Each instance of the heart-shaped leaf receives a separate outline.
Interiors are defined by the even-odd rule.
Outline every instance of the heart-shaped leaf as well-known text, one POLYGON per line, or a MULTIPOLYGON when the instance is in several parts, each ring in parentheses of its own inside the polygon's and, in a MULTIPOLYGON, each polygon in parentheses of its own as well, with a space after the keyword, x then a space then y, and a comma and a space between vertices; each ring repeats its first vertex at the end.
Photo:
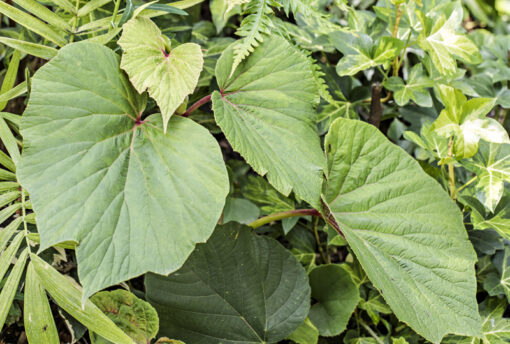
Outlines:
POLYGON ((150 19, 138 16, 123 25, 123 33, 118 43, 124 50, 121 62, 121 68, 127 72, 131 81, 140 94, 148 89, 149 95, 155 99, 162 112, 164 131, 166 132, 168 122, 171 116, 188 95, 192 93, 197 84, 203 64, 203 58, 200 46, 193 43, 186 43, 171 49, 171 42, 150 19))
POLYGON ((316 114, 312 105, 318 101, 318 92, 309 61, 304 55, 282 38, 278 37, 267 38, 255 51, 236 68, 234 73, 230 76, 234 57, 232 46, 226 49, 218 61, 216 68, 216 75, 220 89, 212 94, 214 112, 216 120, 234 149, 242 155, 255 171, 262 175, 267 174, 268 181, 282 194, 287 195, 293 190, 301 198, 315 207, 319 207, 320 192, 324 162, 316 127, 316 114))
POLYGON ((21 183, 30 192, 41 237, 41 250, 63 241, 74 240, 80 244, 77 248, 78 272, 86 297, 104 288, 150 271, 167 274, 180 268, 197 243, 206 241, 212 232, 219 217, 229 188, 228 177, 219 146, 206 129, 186 118, 177 117, 170 120, 168 132, 164 135, 160 116, 152 116, 143 121, 139 117, 143 109, 143 100, 132 87, 119 66, 119 58, 113 51, 98 44, 83 42, 65 46, 54 59, 38 70, 32 79, 32 90, 29 103, 21 124, 24 146, 21 165, 18 171, 21 183))
POLYGON ((477 310, 474 264, 476 260, 475 252, 468 239, 460 211, 437 182, 427 175, 416 161, 402 149, 388 141, 378 129, 364 122, 339 118, 332 125, 325 141, 328 163, 328 185, 325 191, 325 197, 331 211, 346 239, 373 283, 379 290, 398 318, 407 323, 418 333, 434 343, 439 343, 444 334, 453 333, 476 336, 480 334, 480 320, 477 310))
POLYGON ((194 344, 219 343, 229 344, 242 343, 275 343, 287 337, 306 319, 310 305, 310 289, 306 273, 296 258, 276 241, 266 236, 257 236, 246 226, 231 222, 217 228, 207 243, 197 245, 196 249, 181 269, 167 277, 151 274, 146 277, 147 300, 156 307, 160 318, 160 332, 164 335, 194 344))

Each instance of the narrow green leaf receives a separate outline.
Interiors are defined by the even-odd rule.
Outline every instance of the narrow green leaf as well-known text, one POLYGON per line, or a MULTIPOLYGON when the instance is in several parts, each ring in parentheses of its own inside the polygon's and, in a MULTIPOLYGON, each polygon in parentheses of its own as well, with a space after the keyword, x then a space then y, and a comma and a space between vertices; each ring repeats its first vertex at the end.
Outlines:
MULTIPOLYGON (((9 121, 15 125, 17 127, 19 127, 21 120, 21 116, 19 115, 6 112, 0 112, 0 117, 9 121)), ((26 82, 24 82, 25 86, 26 89, 26 82)), ((15 87, 16 89, 19 85, 15 87)))
POLYGON ((186 43, 171 49, 171 43, 168 37, 164 36, 156 25, 149 19, 141 17, 133 18, 123 26, 123 33, 118 42, 124 51, 121 62, 121 68, 126 71, 131 81, 140 94, 148 89, 149 95, 156 100, 163 116, 164 130, 166 132, 168 121, 175 111, 188 95, 192 93, 196 86, 203 66, 203 56, 199 45, 192 43, 186 43))
POLYGON ((30 254, 31 261, 40 283, 51 296, 58 305, 90 330, 98 334, 116 344, 134 344, 133 340, 121 330, 100 310, 90 300, 86 300, 82 306, 83 295, 81 289, 68 279, 35 254, 30 254))
MULTIPOLYGON (((53 247, 57 247, 74 250, 76 249, 77 243, 72 241, 66 241, 53 245, 53 247)), ((28 236, 28 239, 36 243, 40 244, 40 237, 39 233, 29 232, 27 238, 28 236)), ((29 222, 29 218, 34 217, 35 213, 31 213, 26 216, 27 222, 29 222)))
POLYGON ((10 38, 4 37, 0 37, 0 42, 10 47, 18 50, 24 53, 34 56, 42 58, 46 60, 49 60, 55 56, 58 51, 54 48, 39 44, 10 38))
POLYGON ((4 2, 0 2, 0 13, 1 13, 10 18, 19 24, 36 33, 47 39, 60 46, 64 46, 68 41, 60 34, 56 32, 52 29, 46 24, 34 17, 4 2))
POLYGON ((15 174, 9 171, 2 169, 0 169, 0 180, 8 181, 17 181, 16 174, 15 174))
POLYGON ((20 185, 16 182, 0 182, 0 192, 10 191, 19 189, 20 185))
POLYGON ((179 15, 186 16, 189 14, 188 13, 178 8, 165 4, 159 4, 155 3, 157 4, 152 4, 148 6, 147 5, 147 9, 166 12, 167 13, 177 14, 179 15))
POLYGON ((65 31, 70 31, 71 27, 66 21, 45 6, 41 4, 34 0, 13 0, 13 2, 24 8, 28 12, 38 17, 49 24, 55 27, 65 31))
POLYGON ((20 158, 20 153, 17 142, 9 127, 3 118, 0 118, 0 139, 6 148, 9 154, 9 155, 16 166, 20 158))
POLYGON ((291 340, 297 344, 317 344, 319 337, 319 332, 312 322, 308 318, 290 335, 289 335, 287 339, 291 340))
POLYGON ((105 5, 106 4, 111 2, 113 0, 89 0, 84 6, 79 9, 77 14, 79 18, 80 17, 87 15, 91 12, 105 5))
POLYGON ((480 319, 477 312, 475 270, 476 254, 468 239, 460 211, 438 183, 425 173, 417 162, 402 149, 394 145, 375 127, 363 122, 339 118, 332 125, 325 141, 329 170, 327 174, 328 185, 325 191, 325 198, 335 219, 368 276, 400 320, 409 324, 418 334, 435 343, 439 343, 444 334, 453 333, 477 336, 481 334, 480 319))
POLYGON ((60 340, 50 307, 46 293, 44 289, 40 283, 31 261, 28 266, 25 282, 24 297, 24 322, 27 339, 30 344, 60 344, 60 340))
POLYGON ((12 261, 15 257, 24 237, 24 233, 20 232, 14 238, 11 243, 0 255, 0 280, 1 282, 10 265, 12 261))
POLYGON ((16 172, 16 168, 14 163, 10 157, 2 151, 0 151, 0 164, 7 168, 9 170, 14 173, 16 172))
POLYGON ((267 176, 268 181, 280 192, 286 196, 293 190, 297 196, 315 207, 320 207, 320 193, 324 164, 324 156, 321 149, 316 126, 317 116, 313 106, 320 99, 309 60, 281 37, 267 37, 260 46, 231 73, 234 58, 233 45, 224 51, 216 66, 216 76, 220 90, 213 93, 212 98, 215 119, 234 149, 241 154, 257 173, 267 176))
MULTIPOLYGON (((17 50, 15 50, 10 61, 5 75, 3 81, 2 86, 0 90, 0 98, 4 94, 12 89, 16 81, 20 59, 20 52, 17 50)), ((7 104, 7 101, 0 101, 0 112, 4 109, 7 104)))
MULTIPOLYGON (((3 327, 6 319, 17 289, 24 270, 28 255, 28 248, 26 248, 21 254, 18 258, 14 266, 1 291, 0 296, 0 331, 3 327)), ((1 263, 1 257, 0 259, 0 265, 1 263)))
POLYGON ((68 0, 48 0, 50 1, 58 6, 63 9, 72 14, 76 13, 75 12, 75 5, 74 5, 68 0))
MULTIPOLYGON (((18 228, 22 221, 22 217, 17 217, 19 218, 16 218, 12 221, 4 228, 0 231, 0 256, 3 251, 7 245, 8 242, 12 236, 18 228)), ((1 278, 0 276, 0 282, 3 276, 3 274, 1 278)))
POLYGON ((20 197, 20 192, 18 191, 11 191, 13 192, 9 192, 0 194, 0 207, 2 207, 11 202, 15 200, 20 197))
MULTIPOLYGON (((27 85, 26 81, 24 81, 8 91, 0 95, 0 102, 6 102, 10 100, 20 96, 26 93, 27 91, 27 85)), ((3 115, 6 112, 2 112, 3 115)))
POLYGON ((5 208, 0 211, 0 224, 1 224, 14 214, 17 210, 21 209, 21 203, 15 203, 5 208))

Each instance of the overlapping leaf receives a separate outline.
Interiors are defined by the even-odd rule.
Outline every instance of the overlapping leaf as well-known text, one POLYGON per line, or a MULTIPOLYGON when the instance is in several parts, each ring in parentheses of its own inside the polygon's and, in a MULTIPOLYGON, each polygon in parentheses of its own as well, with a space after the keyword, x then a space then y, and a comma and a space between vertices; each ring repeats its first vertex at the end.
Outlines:
POLYGON ((164 131, 166 132, 168 121, 175 111, 188 95, 193 92, 197 84, 203 64, 203 59, 200 46, 194 43, 186 43, 171 49, 171 42, 149 18, 137 17, 123 25, 123 33, 118 43, 124 50, 120 67, 125 70, 137 91, 141 93, 148 89, 150 96, 155 99, 163 114, 164 131))
POLYGON ((423 71, 423 66, 420 64, 416 64, 411 70, 406 83, 399 77, 391 77, 383 84, 386 88, 394 92, 394 98, 396 103, 400 106, 405 106, 411 99, 420 106, 424 107, 428 107, 432 106, 432 98, 426 88, 434 86, 434 82, 425 75, 423 71))
POLYGON ((318 208, 324 162, 316 127, 316 114, 313 107, 318 100, 318 92, 312 73, 309 60, 281 37, 268 37, 251 55, 238 66, 234 73, 230 76, 233 60, 233 52, 232 47, 227 48, 218 61, 216 68, 216 76, 220 89, 212 94, 214 112, 216 120, 234 149, 242 155, 255 171, 262 175, 267 174, 268 181, 280 192, 287 196, 293 189, 297 196, 318 208))
POLYGON ((461 29, 461 25, 463 18, 463 11, 461 3, 456 1, 443 3, 426 15, 428 17, 420 16, 424 29, 421 33, 418 39, 418 43, 421 48, 428 52, 433 62, 435 67, 441 74, 450 75, 454 74, 457 70, 456 58, 468 63, 476 63, 481 61, 481 56, 479 51, 475 44, 465 35, 456 32, 461 29))
POLYGON ((120 69, 118 56, 109 49, 94 43, 81 42, 69 45, 59 51, 58 56, 41 68, 32 79, 32 92, 28 106, 22 120, 24 147, 21 166, 18 170, 20 180, 30 193, 37 218, 42 250, 60 242, 71 240, 79 242, 77 249, 78 272, 86 297, 99 290, 149 271, 167 274, 179 268, 198 242, 204 242, 211 234, 221 211, 228 189, 228 178, 219 147, 208 131, 190 120, 181 117, 170 120, 168 132, 164 134, 159 116, 151 116, 142 122, 136 118, 143 112, 143 99, 138 95, 120 69))
POLYGON ((455 137, 454 148, 455 158, 459 159, 472 157, 477 152, 480 139, 497 143, 510 143, 510 140, 507 132, 496 120, 486 117, 487 113, 492 109, 495 103, 495 99, 489 98, 476 98, 468 100, 460 91, 448 86, 440 85, 439 92, 442 100, 445 105, 439 116, 433 123, 433 129, 440 135, 444 137, 455 137))
POLYGON ((160 317, 161 334, 195 344, 218 343, 230 344, 241 343, 274 343, 285 338, 291 333, 305 320, 309 309, 310 289, 305 271, 294 257, 276 241, 266 236, 256 236, 249 228, 232 222, 217 228, 207 243, 199 245, 182 268, 168 277, 149 274, 146 278, 147 299, 157 310, 160 317))
POLYGON ((397 39, 390 37, 382 37, 379 41, 374 43, 373 39, 368 35, 361 33, 356 34, 342 31, 336 31, 329 35, 336 49, 342 52, 344 56, 337 64, 336 68, 338 75, 353 75, 360 71, 389 62, 399 54, 403 47, 403 42, 397 39))
POLYGON ((476 186, 480 193, 478 197, 491 212, 495 209, 503 195, 505 181, 510 183, 510 143, 501 144, 495 143, 489 143, 482 140, 480 142, 478 152, 473 158, 468 161, 463 162, 464 166, 476 174, 478 176, 476 186))
POLYGON ((398 318, 407 323, 418 333, 437 344, 446 333, 455 333, 476 336, 480 334, 480 320, 477 310, 474 264, 476 257, 463 226, 462 216, 457 207, 439 185, 403 150, 392 144, 374 127, 362 122, 338 118, 333 124, 326 138, 325 144, 328 160, 328 184, 325 190, 325 197, 332 213, 350 245, 372 282, 380 291, 398 318))

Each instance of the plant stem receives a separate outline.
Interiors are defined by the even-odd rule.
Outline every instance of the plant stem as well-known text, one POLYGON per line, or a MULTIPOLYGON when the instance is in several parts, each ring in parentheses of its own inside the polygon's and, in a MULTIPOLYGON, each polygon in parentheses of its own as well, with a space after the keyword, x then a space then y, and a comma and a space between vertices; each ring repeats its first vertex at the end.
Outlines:
POLYGON ((324 252, 320 239, 317 227, 318 227, 318 223, 319 217, 317 217, 314 219, 314 223, 313 230, 319 252, 324 263, 328 263, 328 261, 327 257, 324 252))
POLYGON ((78 12, 80 5, 80 0, 76 0, 75 3, 75 11, 72 25, 72 29, 71 36, 69 42, 69 43, 73 43, 75 36, 76 27, 78 22, 78 12))
POLYGON ((188 117, 192 112, 201 106, 211 101, 211 96, 212 96, 211 94, 202 98, 196 102, 189 108, 186 111, 182 116, 184 117, 188 117))
POLYGON ((269 223, 287 218, 298 216, 321 216, 320 212, 314 209, 295 209, 297 210, 286 211, 273 214, 260 218, 247 225, 255 229, 269 223))
POLYGON ((467 182, 456 190, 456 192, 457 194, 466 187, 475 181, 479 177, 475 176, 467 182))
MULTIPOLYGON (((398 34, 399 24, 402 16, 402 12, 400 9, 400 4, 397 4, 395 8, 396 13, 395 24, 393 30, 393 38, 398 38, 398 34)), ((399 65, 399 56, 397 55, 394 60, 393 63, 393 76, 398 76, 399 65)))
POLYGON ((22 187, 21 192, 22 212, 23 219, 24 233, 25 238, 29 252, 30 254, 31 252, 30 243, 28 237, 28 231, 26 219, 26 214, 25 195, 25 191, 22 187))
POLYGON ((382 85, 379 83, 373 83, 372 88, 371 109, 370 112, 369 122, 378 128, 379 128, 382 116, 382 108, 381 101, 382 85))
POLYGON ((371 336, 375 339, 378 344, 384 344, 384 343, 377 335, 363 320, 359 319, 359 322, 371 336))
MULTIPOLYGON (((451 197, 455 202, 457 197, 456 193, 455 184, 454 166, 453 162, 449 162, 448 165, 449 180, 450 194, 451 197)), ((448 156, 451 160, 453 157, 453 137, 450 137, 450 139, 448 145, 448 156)))
POLYGON ((113 29, 115 28, 115 22, 118 12, 119 7, 121 0, 116 0, 115 3, 114 10, 112 15, 111 26, 109 30, 108 30, 109 32, 113 29))

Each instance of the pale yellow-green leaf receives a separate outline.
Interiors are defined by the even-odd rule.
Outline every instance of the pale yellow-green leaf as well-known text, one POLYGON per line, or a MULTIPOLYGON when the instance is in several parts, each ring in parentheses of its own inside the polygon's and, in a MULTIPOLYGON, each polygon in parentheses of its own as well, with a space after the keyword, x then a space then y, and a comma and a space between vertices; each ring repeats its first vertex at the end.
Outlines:
POLYGON ((126 71, 131 81, 140 94, 148 89, 149 95, 154 98, 161 110, 165 130, 171 116, 188 95, 193 92, 197 84, 203 64, 203 58, 200 46, 193 43, 185 43, 172 49, 170 40, 162 34, 158 27, 149 19, 140 17, 131 20, 123 26, 123 33, 118 42, 124 51, 121 62, 121 68, 126 71))
POLYGON ((0 37, 0 42, 12 48, 28 54, 48 60, 54 57, 57 53, 57 49, 43 45, 26 41, 4 37, 0 37))

